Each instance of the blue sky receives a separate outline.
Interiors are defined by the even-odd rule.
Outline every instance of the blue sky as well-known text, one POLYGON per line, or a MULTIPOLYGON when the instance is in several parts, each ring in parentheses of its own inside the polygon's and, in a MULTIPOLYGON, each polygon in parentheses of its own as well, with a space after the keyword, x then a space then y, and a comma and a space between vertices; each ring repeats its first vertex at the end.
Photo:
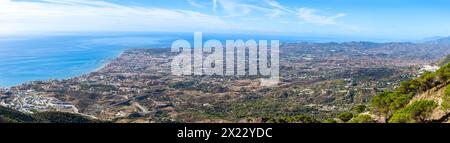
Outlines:
POLYGON ((313 36, 341 36, 398 39, 417 39, 435 36, 450 36, 450 1, 446 0, 130 0, 126 1, 120 0, 0 0, 0 35, 37 34, 67 32, 192 32, 197 31, 209 33, 240 33, 313 36))

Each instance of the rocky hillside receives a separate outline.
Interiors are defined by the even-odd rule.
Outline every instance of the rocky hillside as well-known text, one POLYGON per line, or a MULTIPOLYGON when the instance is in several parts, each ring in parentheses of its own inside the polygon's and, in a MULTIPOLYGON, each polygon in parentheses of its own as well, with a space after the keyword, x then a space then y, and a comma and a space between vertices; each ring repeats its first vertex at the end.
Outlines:
POLYGON ((328 123, 376 123, 374 122, 383 123, 438 123, 449 122, 450 110, 450 54, 435 64, 440 66, 440 69, 434 72, 426 72, 418 77, 408 81, 401 82, 401 84, 393 90, 387 90, 374 96, 370 105, 369 106, 369 111, 365 112, 364 105, 357 106, 351 111, 342 113, 335 118, 322 121, 328 123))
POLYGON ((370 107, 370 113, 364 113, 369 115, 378 122, 397 123, 418 123, 441 122, 447 122, 450 111, 450 63, 448 63, 435 72, 428 72, 415 79, 401 83, 401 85, 392 91, 386 91, 375 96, 370 107))

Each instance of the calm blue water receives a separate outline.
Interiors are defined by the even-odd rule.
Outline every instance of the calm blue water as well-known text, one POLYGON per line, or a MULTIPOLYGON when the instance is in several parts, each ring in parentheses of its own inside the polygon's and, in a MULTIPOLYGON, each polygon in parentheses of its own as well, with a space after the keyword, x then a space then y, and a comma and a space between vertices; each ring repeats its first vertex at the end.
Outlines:
MULTIPOLYGON (((97 69, 115 57, 127 48, 154 48, 169 47, 174 40, 181 39, 185 39, 189 41, 193 41, 193 33, 153 33, 151 34, 145 33, 135 34, 101 34, 86 36, 46 36, 34 37, 30 36, 26 37, 0 37, 0 87, 5 87, 17 85, 27 82, 37 80, 60 79, 73 77, 88 73, 97 69)), ((203 34, 203 41, 211 39, 223 40, 234 40, 238 39, 247 40, 253 39, 256 40, 278 40, 288 42, 300 41, 301 38, 277 36, 225 35, 210 34, 203 34)), ((317 41, 317 39, 312 39, 311 41, 317 41)))
POLYGON ((0 38, 0 87, 14 86, 26 82, 36 80, 61 79, 77 76, 97 69, 110 60, 114 58, 126 48, 141 48, 166 47, 167 41, 172 41, 170 37, 152 36, 144 36, 138 35, 136 36, 92 36, 88 37, 78 36, 63 36, 41 37, 13 38, 0 38))

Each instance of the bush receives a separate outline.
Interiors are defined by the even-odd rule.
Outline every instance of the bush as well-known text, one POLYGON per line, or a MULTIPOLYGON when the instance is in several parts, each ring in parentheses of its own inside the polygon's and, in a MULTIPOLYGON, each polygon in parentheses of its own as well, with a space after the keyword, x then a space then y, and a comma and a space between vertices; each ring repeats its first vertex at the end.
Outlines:
POLYGON ((358 113, 358 114, 366 111, 366 105, 357 105, 353 107, 353 111, 356 113, 358 113))
POLYGON ((333 119, 329 118, 324 120, 323 119, 322 123, 337 123, 337 121, 333 119))
POLYGON ((443 66, 437 71, 436 70, 436 75, 438 80, 443 82, 443 83, 448 81, 450 78, 450 63, 447 64, 443 66))
POLYGON ((450 85, 448 85, 445 90, 444 93, 443 98, 442 96, 443 100, 442 101, 442 105, 441 105, 444 110, 450 109, 450 85))
POLYGON ((425 122, 426 118, 430 116, 431 111, 437 107, 437 105, 434 101, 430 100, 421 100, 413 103, 409 105, 403 109, 396 111, 393 115, 389 120, 390 123, 410 123, 425 122))
POLYGON ((353 114, 349 112, 344 112, 338 115, 339 120, 340 119, 345 122, 346 122, 353 118, 353 114))
POLYGON ((436 73, 426 72, 428 73, 424 73, 420 78, 419 76, 418 80, 420 84, 419 89, 421 91, 425 91, 430 89, 436 86, 435 82, 436 83, 437 82, 436 77, 436 73))
POLYGON ((369 115, 363 114, 365 115, 361 114, 356 117, 350 120, 348 123, 375 123, 375 119, 374 121, 373 118, 369 115))

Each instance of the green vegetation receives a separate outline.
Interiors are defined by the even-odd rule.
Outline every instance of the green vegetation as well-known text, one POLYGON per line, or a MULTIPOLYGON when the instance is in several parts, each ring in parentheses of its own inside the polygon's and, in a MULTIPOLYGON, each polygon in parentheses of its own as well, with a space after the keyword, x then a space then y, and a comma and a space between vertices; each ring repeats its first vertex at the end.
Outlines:
POLYGON ((448 63, 448 64, 440 68, 436 73, 437 78, 441 81, 445 81, 441 83, 447 83, 448 79, 450 79, 450 63, 448 63))
POLYGON ((407 104, 408 104, 410 100, 413 96, 412 94, 404 94, 393 92, 383 92, 373 98, 371 106, 372 107, 371 111, 376 114, 383 116, 390 116, 393 112, 394 111, 399 109, 403 107, 407 104))
POLYGON ((15 123, 32 122, 37 121, 35 118, 27 114, 25 114, 21 112, 8 108, 1 106, 0 107, 0 123, 15 123))
POLYGON ((434 101, 428 100, 418 100, 420 101, 416 101, 402 109, 395 112, 391 118, 389 120, 390 123, 412 123, 425 122, 431 111, 437 107, 437 105, 434 101))
POLYGON ((320 123, 320 122, 309 116, 303 115, 297 115, 295 116, 290 116, 274 118, 264 118, 263 121, 265 121, 267 123, 320 123))
MULTIPOLYGON (((429 72, 425 73, 421 76, 419 78, 404 82, 402 82, 398 88, 393 91, 386 91, 374 97, 371 104, 371 112, 377 115, 388 117, 391 117, 394 112, 403 108, 407 105, 414 96, 421 93, 443 84, 447 84, 450 77, 450 63, 440 68, 437 72, 429 72)), ((397 118, 401 115, 396 115, 397 118)))
POLYGON ((353 118, 353 114, 349 112, 344 112, 338 115, 339 120, 340 119, 345 122, 346 122, 352 119, 353 118))
POLYGON ((33 114, 33 117, 37 118, 45 122, 54 123, 100 123, 103 121, 96 120, 86 116, 69 113, 59 112, 43 112, 39 113, 33 114))
POLYGON ((446 110, 450 109, 450 85, 448 85, 445 90, 444 93, 443 97, 442 97, 443 99, 441 105, 444 110, 446 110))
POLYGON ((353 111, 358 114, 361 113, 365 112, 367 108, 366 105, 357 105, 353 107, 353 111))
POLYGON ((45 112, 34 114, 27 114, 8 108, 0 106, 0 123, 100 123, 101 121, 89 118, 89 117, 84 116, 76 114, 59 112, 45 112))
MULTIPOLYGON (((431 114, 432 110, 436 108, 437 104, 433 101, 429 100, 422 100, 409 104, 411 99, 416 95, 426 92, 434 88, 440 88, 446 86, 445 92, 443 96, 442 109, 446 110, 450 108, 450 85, 448 85, 450 77, 450 62, 445 65, 441 62, 440 65, 444 65, 440 69, 435 72, 427 72, 415 79, 401 83, 400 86, 393 91, 386 91, 379 94, 373 98, 370 109, 372 113, 377 115, 386 117, 387 121, 391 123, 409 123, 426 122, 427 117, 431 114)), ((449 55, 442 61, 448 62, 449 55)))
POLYGON ((334 119, 329 118, 324 120, 323 119, 322 123, 336 123, 338 122, 334 119))
POLYGON ((349 121, 347 122, 350 123, 375 123, 375 119, 374 121, 373 118, 369 115, 363 114, 361 114, 357 116, 349 121))

